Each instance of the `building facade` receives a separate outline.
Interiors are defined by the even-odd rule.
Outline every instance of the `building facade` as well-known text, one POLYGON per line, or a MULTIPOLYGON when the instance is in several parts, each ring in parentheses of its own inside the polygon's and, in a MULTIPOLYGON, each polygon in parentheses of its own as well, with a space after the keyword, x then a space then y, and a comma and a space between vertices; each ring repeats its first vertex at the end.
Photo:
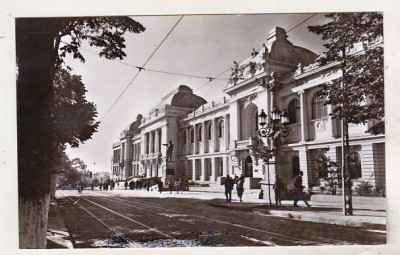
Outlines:
MULTIPOLYGON (((259 51, 253 50, 248 58, 238 63, 234 62, 231 78, 224 91, 225 96, 219 100, 207 103, 205 99, 195 95, 190 87, 183 85, 163 98, 145 117, 139 116, 130 126, 121 133, 120 141, 113 145, 112 170, 112 179, 123 180, 135 177, 160 177, 164 181, 178 178, 219 185, 227 175, 245 175, 245 188, 256 189, 261 188, 263 183, 267 186, 274 182, 276 173, 290 186, 300 170, 304 172, 303 183, 308 190, 321 187, 321 181, 327 174, 326 166, 320 162, 329 159, 341 166, 341 122, 329 117, 333 107, 324 103, 317 95, 320 85, 337 79, 342 75, 338 64, 333 63, 321 66, 316 61, 318 56, 309 50, 292 44, 287 38, 285 30, 277 27, 270 32, 263 47, 259 51), (258 115, 262 109, 267 113, 271 112, 275 105, 281 110, 286 109, 289 119, 289 136, 282 138, 275 157, 267 165, 251 151, 252 137, 258 137, 258 115), (166 161, 167 145, 171 140, 173 146, 172 161, 166 161)), ((364 180, 381 189, 385 189, 385 135, 373 135, 366 132, 374 123, 372 121, 365 125, 349 125, 351 153, 353 159, 351 174, 354 182, 358 183, 364 180)))

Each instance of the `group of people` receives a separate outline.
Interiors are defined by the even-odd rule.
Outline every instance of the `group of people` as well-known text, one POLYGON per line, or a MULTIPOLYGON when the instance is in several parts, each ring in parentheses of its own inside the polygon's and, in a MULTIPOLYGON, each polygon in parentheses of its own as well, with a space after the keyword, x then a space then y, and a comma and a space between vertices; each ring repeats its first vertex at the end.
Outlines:
MULTIPOLYGON (((179 178, 173 182, 171 179, 168 184, 168 188, 170 192, 171 195, 172 193, 172 191, 175 190, 177 191, 177 195, 180 191, 182 194, 182 183, 179 178)), ((160 192, 161 194, 161 191, 160 192)))
POLYGON ((108 189, 113 190, 115 187, 115 183, 112 179, 111 181, 107 181, 103 183, 100 183, 99 185, 99 189, 102 190, 108 191, 108 189))
POLYGON ((224 183, 225 187, 225 192, 226 200, 227 202, 231 202, 232 196, 232 192, 234 185, 235 183, 236 185, 237 193, 241 203, 244 190, 244 176, 242 175, 239 177, 235 176, 235 177, 233 180, 228 174, 226 179, 224 183))
MULTIPOLYGON (((236 185, 237 193, 241 203, 244 190, 244 176, 242 175, 239 177, 235 176, 234 180, 228 175, 224 182, 225 188, 225 194, 227 202, 231 202, 232 196, 232 191, 235 183, 236 185)), ((310 204, 307 201, 305 193, 303 191, 304 189, 302 177, 304 172, 300 171, 298 176, 295 177, 294 184, 295 191, 294 200, 294 207, 298 207, 297 202, 302 199, 306 205, 310 208, 310 204)), ((276 205, 282 204, 281 196, 285 188, 285 186, 281 178, 277 174, 275 177, 275 182, 273 186, 275 193, 275 201, 276 205)), ((263 199, 263 190, 262 189, 258 198, 263 199)))
POLYGON ((143 188, 148 190, 149 191, 151 184, 150 185, 150 180, 143 179, 139 179, 136 181, 130 181, 128 185, 128 183, 126 180, 124 185, 126 190, 127 189, 129 185, 129 189, 139 189, 139 190, 143 188))

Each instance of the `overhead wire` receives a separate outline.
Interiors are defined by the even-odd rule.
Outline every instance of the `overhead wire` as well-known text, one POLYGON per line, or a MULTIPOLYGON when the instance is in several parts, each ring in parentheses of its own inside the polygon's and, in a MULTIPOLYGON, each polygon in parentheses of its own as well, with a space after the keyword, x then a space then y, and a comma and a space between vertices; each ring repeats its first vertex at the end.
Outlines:
MULTIPOLYGON (((145 68, 146 65, 162 45, 172 32, 182 19, 184 16, 183 14, 180 18, 167 34, 157 47, 148 58, 142 66, 137 66, 121 61, 114 59, 116 61, 122 64, 133 67, 138 69, 138 71, 132 79, 113 103, 102 118, 101 120, 102 122, 119 100, 134 81, 138 76, 142 70, 158 73, 188 77, 204 79, 208 79, 208 81, 193 91, 197 91, 211 83, 216 80, 229 80, 229 78, 220 78, 223 74, 230 70, 231 70, 231 66, 218 75, 214 77, 208 76, 202 76, 185 74, 159 70, 149 69, 145 68)), ((287 31, 288 33, 295 29, 318 14, 314 14, 309 17, 287 31)), ((83 48, 81 49, 85 51, 96 55, 98 54, 94 52, 83 48)), ((241 62, 248 57, 246 57, 239 62, 241 62)))
MULTIPOLYGON (((142 69, 139 69, 138 71, 132 79, 124 89, 108 110, 102 118, 100 122, 104 120, 104 119, 116 104, 125 92, 133 82, 138 76, 142 69)), ((158 50, 172 32, 182 19, 184 16, 182 15, 178 21, 176 23, 170 30, 164 38, 153 52, 148 58, 142 66, 144 68, 146 65, 158 50)))

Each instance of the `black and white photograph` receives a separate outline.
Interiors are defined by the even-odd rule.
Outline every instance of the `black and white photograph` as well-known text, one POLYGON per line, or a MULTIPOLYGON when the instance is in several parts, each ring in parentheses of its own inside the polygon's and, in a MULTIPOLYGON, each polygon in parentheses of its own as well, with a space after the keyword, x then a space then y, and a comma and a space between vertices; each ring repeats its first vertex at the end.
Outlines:
POLYGON ((83 15, 18 16, 14 17, 15 61, 7 64, 15 66, 15 140, 16 144, 15 205, 17 249, 97 250, 135 248, 160 248, 159 253, 177 248, 257 248, 281 247, 384 247, 388 242, 387 199, 387 172, 394 169, 388 167, 386 130, 394 130, 385 98, 387 94, 385 35, 395 32, 386 29, 386 13, 379 9, 353 11, 284 12, 178 13, 83 15))

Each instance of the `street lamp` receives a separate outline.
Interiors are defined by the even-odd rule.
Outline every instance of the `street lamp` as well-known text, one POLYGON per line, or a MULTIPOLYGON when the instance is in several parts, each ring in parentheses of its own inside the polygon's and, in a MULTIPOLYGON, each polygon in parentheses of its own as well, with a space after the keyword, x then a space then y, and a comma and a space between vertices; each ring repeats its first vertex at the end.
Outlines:
POLYGON ((270 163, 270 159, 275 155, 277 147, 276 142, 279 137, 287 137, 289 134, 289 130, 285 127, 289 122, 288 114, 285 109, 282 113, 275 104, 270 114, 270 118, 268 123, 268 116, 262 108, 258 116, 260 128, 258 132, 259 137, 253 137, 251 145, 248 146, 256 158, 262 158, 267 165, 268 182, 269 200, 270 205, 272 205, 270 188, 270 171, 269 167, 270 163), (267 140, 266 144, 264 143, 263 138, 267 140))

